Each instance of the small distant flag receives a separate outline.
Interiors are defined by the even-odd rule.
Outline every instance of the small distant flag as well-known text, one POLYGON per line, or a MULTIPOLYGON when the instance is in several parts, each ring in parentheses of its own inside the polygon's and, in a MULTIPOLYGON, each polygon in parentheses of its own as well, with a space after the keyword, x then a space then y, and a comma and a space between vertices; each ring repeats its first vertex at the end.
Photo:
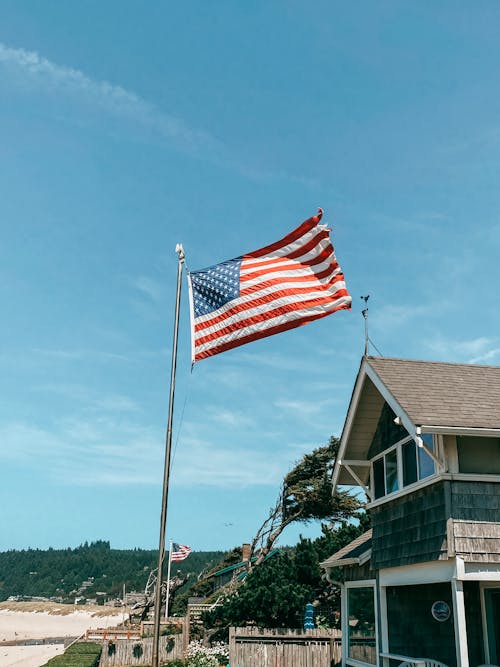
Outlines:
POLYGON ((181 545, 176 543, 172 543, 171 561, 181 561, 185 559, 189 556, 191 552, 191 548, 186 545, 181 545))
POLYGON ((263 248, 200 271, 188 273, 191 314, 192 344, 192 358, 194 362, 261 338, 303 325, 342 309, 351 309, 351 297, 346 288, 343 272, 337 262, 327 226, 319 223, 323 214, 320 208, 318 214, 310 218, 281 240, 263 248))

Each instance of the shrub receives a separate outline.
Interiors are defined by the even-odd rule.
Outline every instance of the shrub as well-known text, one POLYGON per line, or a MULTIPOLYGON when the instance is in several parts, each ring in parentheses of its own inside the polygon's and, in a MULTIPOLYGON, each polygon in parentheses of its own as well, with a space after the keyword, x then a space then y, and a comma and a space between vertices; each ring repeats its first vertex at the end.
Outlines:
POLYGON ((98 667, 101 653, 101 645, 96 643, 86 642, 79 642, 72 645, 61 655, 50 659, 43 667, 98 667))
POLYGON ((219 667, 219 665, 227 665, 229 661, 229 648, 226 644, 218 643, 209 648, 203 646, 201 641, 194 641, 189 644, 187 655, 188 656, 187 663, 187 667, 219 667))

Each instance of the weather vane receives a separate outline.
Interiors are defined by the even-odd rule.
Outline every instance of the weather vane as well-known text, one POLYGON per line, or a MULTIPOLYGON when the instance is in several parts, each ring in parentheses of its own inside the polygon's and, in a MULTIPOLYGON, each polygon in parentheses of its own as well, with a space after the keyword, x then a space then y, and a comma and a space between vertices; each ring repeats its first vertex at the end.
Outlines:
POLYGON ((365 344, 364 355, 368 357, 369 349, 369 344, 368 321, 368 302, 370 295, 369 295, 359 297, 365 302, 365 306, 361 312, 363 316, 365 323, 365 344))

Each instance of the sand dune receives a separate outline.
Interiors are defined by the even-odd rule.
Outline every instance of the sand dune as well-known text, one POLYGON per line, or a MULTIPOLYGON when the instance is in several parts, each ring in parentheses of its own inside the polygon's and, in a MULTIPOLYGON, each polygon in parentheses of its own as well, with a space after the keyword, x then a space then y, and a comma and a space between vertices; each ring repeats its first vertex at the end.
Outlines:
MULTIPOLYGON (((121 623, 124 615, 120 608, 106 607, 59 605, 47 603, 0 603, 0 642, 50 638, 77 637, 89 629, 113 627, 121 623)), ((52 657, 63 652, 63 644, 48 644, 33 646, 0 646, 0 667, 41 667, 52 657)))

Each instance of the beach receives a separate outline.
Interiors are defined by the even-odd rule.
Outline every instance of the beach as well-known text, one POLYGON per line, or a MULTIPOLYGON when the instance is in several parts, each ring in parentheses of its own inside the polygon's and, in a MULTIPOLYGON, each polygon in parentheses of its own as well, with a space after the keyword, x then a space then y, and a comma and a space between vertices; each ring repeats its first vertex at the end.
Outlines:
POLYGON ((23 646, 8 646, 2 642, 19 642, 28 640, 59 639, 70 637, 79 637, 89 629, 113 627, 121 623, 123 618, 122 609, 113 607, 60 605, 51 603, 12 602, 0 603, 0 667, 13 667, 19 665, 25 667, 39 667, 52 657, 63 652, 63 643, 23 646))

